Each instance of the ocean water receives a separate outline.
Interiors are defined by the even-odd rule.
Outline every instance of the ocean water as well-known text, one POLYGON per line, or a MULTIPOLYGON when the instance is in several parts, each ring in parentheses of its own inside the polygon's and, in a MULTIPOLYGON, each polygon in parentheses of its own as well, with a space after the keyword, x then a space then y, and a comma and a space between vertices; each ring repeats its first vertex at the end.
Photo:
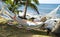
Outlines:
MULTIPOLYGON (((49 13, 59 6, 60 4, 39 4, 41 5, 37 6, 40 13, 44 15, 44 14, 48 14, 49 13)), ((56 13, 57 13, 56 16, 59 17, 60 17, 60 6, 59 8, 56 13)))
MULTIPOLYGON (((40 14, 43 13, 43 14, 51 12, 51 11, 60 5, 60 4, 39 4, 38 6, 37 4, 38 10, 40 14)), ((32 8, 28 7, 27 9, 27 13, 37 14, 37 12, 32 8)), ((17 9, 20 10, 24 11, 24 6, 22 4, 22 6, 17 9)), ((59 10, 58 9, 57 14, 60 14, 60 7, 59 10)), ((1 9, 2 7, 5 3, 2 5, 1 1, 0 4, 1 4, 0 7, 1 9)))
MULTIPOLYGON (((42 15, 48 14, 49 13, 60 5, 60 4, 41 4, 37 5, 39 13, 42 15)), ((33 14, 37 15, 37 12, 33 9, 29 7, 27 9, 27 13, 33 14)), ((24 6, 21 6, 21 8, 20 6, 18 10, 20 10, 24 11, 24 6)), ((57 11, 57 16, 59 16, 60 14, 60 7, 57 11)))
MULTIPOLYGON (((39 11, 39 12, 43 12, 48 13, 57 7, 58 7, 59 4, 41 4, 37 6, 39 11)), ((59 13, 60 9, 59 9, 57 13, 59 13)))

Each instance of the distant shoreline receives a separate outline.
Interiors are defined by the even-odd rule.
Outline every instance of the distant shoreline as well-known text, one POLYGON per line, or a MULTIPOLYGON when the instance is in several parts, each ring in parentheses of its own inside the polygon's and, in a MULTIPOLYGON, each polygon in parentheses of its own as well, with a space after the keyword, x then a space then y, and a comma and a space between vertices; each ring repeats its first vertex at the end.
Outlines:
MULTIPOLYGON (((49 4, 48 2, 47 5, 49 4)), ((60 4, 56 4, 59 5, 60 5, 60 4)), ((40 2, 40 4, 41 4, 41 3, 40 2)))

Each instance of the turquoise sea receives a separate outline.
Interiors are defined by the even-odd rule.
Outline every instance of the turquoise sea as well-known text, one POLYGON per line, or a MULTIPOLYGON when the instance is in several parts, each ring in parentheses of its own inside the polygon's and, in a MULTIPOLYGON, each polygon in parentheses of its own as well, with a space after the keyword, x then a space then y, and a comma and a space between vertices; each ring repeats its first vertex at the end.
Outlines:
MULTIPOLYGON (((57 7, 58 7, 59 4, 41 4, 37 6, 39 10, 39 12, 43 12, 48 13, 57 7)), ((60 9, 59 9, 57 13, 59 13, 60 9)))
MULTIPOLYGON (((49 13, 60 5, 60 4, 41 4, 37 5, 40 15, 41 14, 45 14, 49 13)), ((35 10, 29 7, 28 6, 27 13, 36 14, 37 14, 35 10)), ((59 16, 60 14, 60 7, 57 11, 57 16, 59 16)), ((18 8, 20 9, 18 10, 20 10, 24 11, 24 7, 22 6, 18 8)))

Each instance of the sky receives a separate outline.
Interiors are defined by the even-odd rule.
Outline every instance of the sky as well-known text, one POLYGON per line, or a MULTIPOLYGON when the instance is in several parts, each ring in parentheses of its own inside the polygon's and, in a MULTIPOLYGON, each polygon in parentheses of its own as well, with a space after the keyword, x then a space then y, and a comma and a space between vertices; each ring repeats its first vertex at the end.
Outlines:
POLYGON ((60 4, 60 0, 39 0, 39 3, 48 4, 60 4))

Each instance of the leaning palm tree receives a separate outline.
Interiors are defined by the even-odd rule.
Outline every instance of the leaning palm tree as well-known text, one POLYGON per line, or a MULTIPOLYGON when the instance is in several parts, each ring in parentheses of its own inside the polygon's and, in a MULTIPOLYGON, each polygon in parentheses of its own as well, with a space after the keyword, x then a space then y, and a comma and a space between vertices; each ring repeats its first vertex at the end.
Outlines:
POLYGON ((37 9, 36 3, 38 5, 39 4, 38 0, 22 0, 23 2, 20 3, 24 5, 25 5, 24 13, 23 18, 26 18, 27 7, 29 6, 35 10, 35 12, 36 10, 39 15, 38 7, 37 9), (31 2, 33 1, 34 3, 31 2))
POLYGON ((12 6, 8 8, 13 12, 16 10, 18 5, 25 5, 24 13, 23 18, 26 18, 27 7, 29 6, 35 10, 35 12, 36 10, 39 15, 38 7, 37 9, 36 3, 38 5, 39 4, 38 0, 13 0, 14 1, 10 0, 2 0, 4 1, 8 4, 10 4, 12 6), (33 1, 34 3, 31 2, 33 1), (19 2, 19 3, 18 4, 18 2, 19 2))

